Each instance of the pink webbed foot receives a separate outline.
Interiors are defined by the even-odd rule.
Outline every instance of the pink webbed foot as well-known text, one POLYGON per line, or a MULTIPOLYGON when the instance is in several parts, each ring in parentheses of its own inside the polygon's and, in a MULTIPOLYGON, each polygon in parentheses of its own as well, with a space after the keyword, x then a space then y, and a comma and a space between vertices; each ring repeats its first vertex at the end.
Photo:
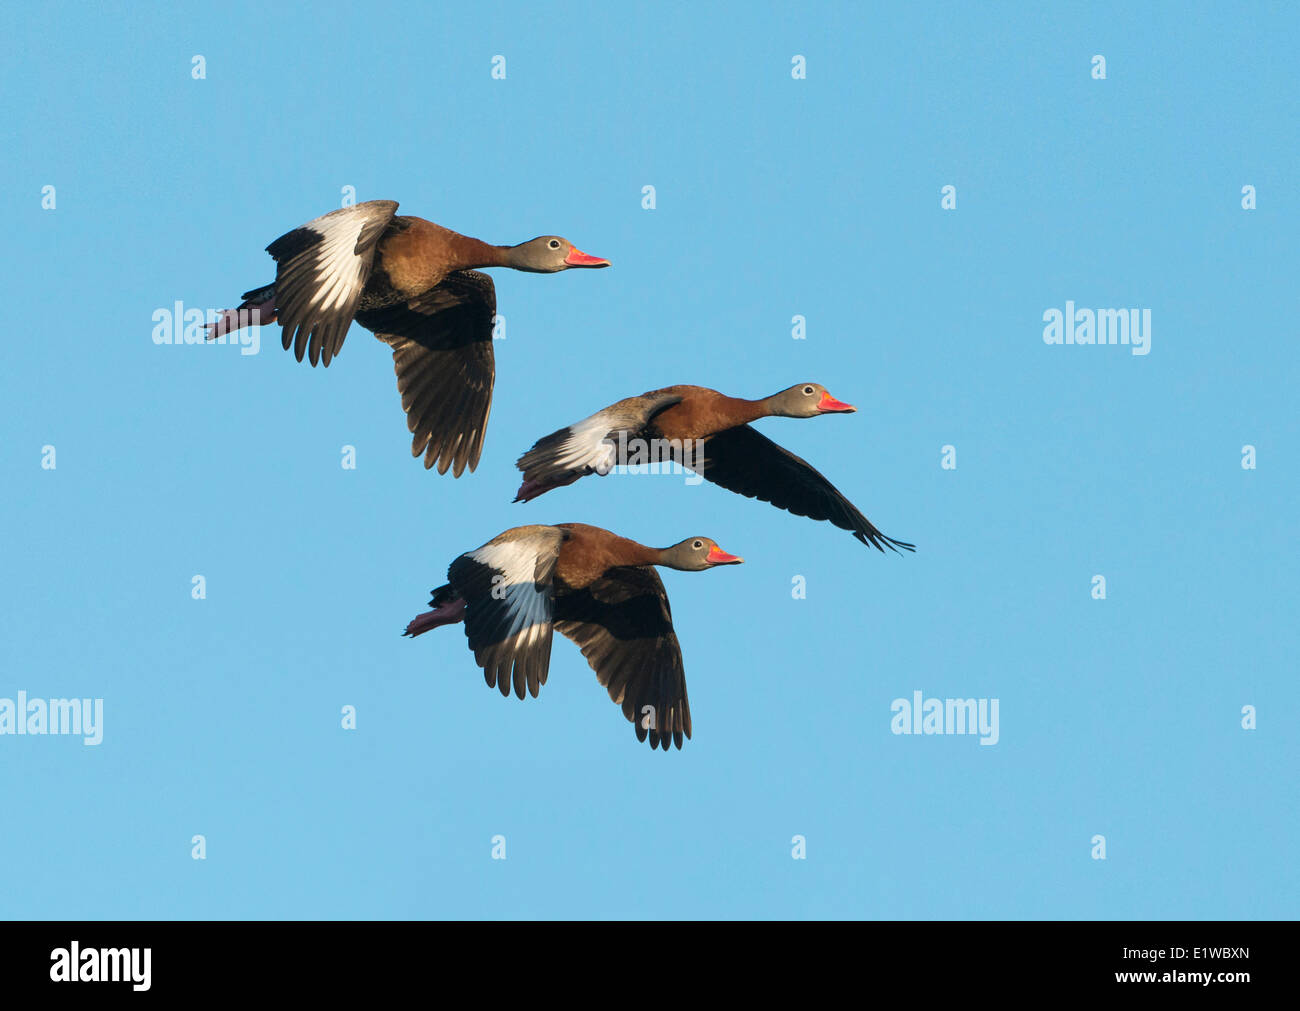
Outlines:
POLYGON ((526 502, 541 495, 550 490, 572 484, 584 475, 575 473, 563 479, 547 480, 524 480, 517 492, 514 502, 526 502))
POLYGON ((274 298, 258 303, 245 303, 237 309, 223 311, 215 322, 206 324, 205 340, 214 340, 249 326, 274 323, 277 317, 274 298))
POLYGON ((457 623, 464 620, 465 610, 465 601, 459 598, 441 606, 436 609, 419 615, 410 622, 402 634, 406 636, 415 637, 440 626, 457 623))

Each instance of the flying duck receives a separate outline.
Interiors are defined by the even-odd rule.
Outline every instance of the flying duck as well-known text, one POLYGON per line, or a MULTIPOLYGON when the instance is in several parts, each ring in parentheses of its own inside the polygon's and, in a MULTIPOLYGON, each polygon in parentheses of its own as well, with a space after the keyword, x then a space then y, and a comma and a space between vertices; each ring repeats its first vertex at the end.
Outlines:
POLYGON ((744 561, 705 537, 693 537, 663 549, 651 548, 592 525, 569 523, 513 527, 478 548, 456 558, 448 568, 447 584, 432 591, 431 610, 413 619, 402 634, 415 637, 438 627, 464 621, 469 645, 489 687, 524 698, 526 689, 535 698, 547 680, 553 629, 572 640, 581 650, 601 684, 634 727, 638 740, 667 751, 670 740, 679 750, 692 731, 681 650, 673 628, 666 590, 654 566, 694 572, 744 561))
POLYGON ((914 551, 914 545, 885 536, 819 472, 801 458, 775 444, 749 424, 764 417, 812 418, 825 414, 852 413, 857 409, 832 397, 822 385, 805 382, 759 400, 737 399, 703 387, 687 385, 670 386, 616 402, 587 418, 542 438, 516 462, 524 478, 514 501, 526 501, 592 473, 604 476, 617 465, 675 461, 726 489, 773 504, 796 515, 829 521, 879 550, 914 551))
POLYGON ((609 266, 608 260, 583 253, 560 236, 542 236, 514 246, 494 246, 413 216, 397 216, 395 200, 372 200, 335 210, 283 235, 266 248, 277 264, 275 283, 246 292, 238 309, 225 311, 207 329, 210 340, 254 323, 280 322, 283 348, 327 367, 340 350, 353 319, 391 347, 402 405, 412 437, 412 456, 424 455, 425 466, 458 477, 478 464, 490 408, 495 373, 492 335, 496 306, 493 280, 475 268, 506 267, 537 274, 609 266))

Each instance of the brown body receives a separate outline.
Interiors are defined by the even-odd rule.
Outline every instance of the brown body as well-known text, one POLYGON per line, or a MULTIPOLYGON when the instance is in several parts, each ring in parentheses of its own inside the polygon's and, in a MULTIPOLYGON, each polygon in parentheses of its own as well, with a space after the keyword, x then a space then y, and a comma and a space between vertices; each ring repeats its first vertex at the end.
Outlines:
POLYGON ((740 425, 749 423, 765 416, 764 401, 731 397, 704 387, 688 385, 676 385, 642 395, 647 399, 666 394, 681 394, 683 399, 654 416, 652 426, 663 438, 673 440, 697 440, 740 425))
POLYGON ((556 577, 566 588, 583 589, 613 568, 631 565, 652 565, 658 563, 660 551, 615 534, 607 530, 584 524, 567 523, 556 525, 568 531, 570 536, 561 547, 555 570, 556 577))
POLYGON ((372 277, 371 285, 378 287, 386 281, 395 292, 406 298, 415 297, 437 286, 453 271, 504 265, 505 250, 414 216, 396 216, 378 245, 375 266, 376 273, 383 271, 384 279, 372 277))

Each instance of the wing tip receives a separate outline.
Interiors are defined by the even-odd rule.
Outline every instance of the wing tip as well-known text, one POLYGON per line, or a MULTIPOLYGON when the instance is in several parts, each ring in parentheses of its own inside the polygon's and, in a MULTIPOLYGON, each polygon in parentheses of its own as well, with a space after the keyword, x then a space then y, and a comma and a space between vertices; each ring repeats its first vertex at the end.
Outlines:
POLYGON ((855 538, 865 545, 875 548, 884 555, 886 547, 900 555, 904 551, 915 553, 916 549, 914 544, 900 541, 883 534, 873 527, 866 529, 857 529, 852 531, 855 538))

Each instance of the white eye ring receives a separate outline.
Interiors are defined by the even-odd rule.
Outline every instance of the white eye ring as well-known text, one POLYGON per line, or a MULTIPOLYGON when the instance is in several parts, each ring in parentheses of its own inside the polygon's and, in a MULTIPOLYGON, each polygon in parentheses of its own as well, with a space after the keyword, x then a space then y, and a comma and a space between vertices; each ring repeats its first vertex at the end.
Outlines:
POLYGON ((560 248, 560 244, 558 240, 552 238, 548 244, 551 249, 555 250, 560 248))
POLYGON ((814 392, 814 388, 811 386, 805 386, 802 392, 806 395, 812 395, 814 392))
POLYGON ((693 544, 693 549, 699 549, 703 547, 703 542, 697 539, 693 544))

